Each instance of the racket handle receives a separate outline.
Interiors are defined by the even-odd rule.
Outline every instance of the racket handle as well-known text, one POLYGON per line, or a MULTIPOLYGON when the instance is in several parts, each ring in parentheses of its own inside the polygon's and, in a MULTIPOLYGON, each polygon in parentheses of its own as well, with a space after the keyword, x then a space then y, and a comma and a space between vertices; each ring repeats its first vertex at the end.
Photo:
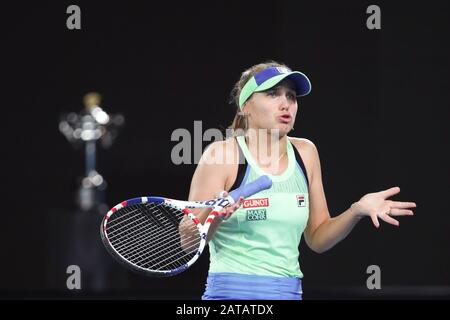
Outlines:
POLYGON ((272 181, 267 175, 263 175, 254 181, 250 183, 240 187, 230 192, 229 196, 231 196, 235 202, 237 202, 241 196, 245 198, 246 198, 255 194, 263 190, 268 189, 272 186, 272 181))

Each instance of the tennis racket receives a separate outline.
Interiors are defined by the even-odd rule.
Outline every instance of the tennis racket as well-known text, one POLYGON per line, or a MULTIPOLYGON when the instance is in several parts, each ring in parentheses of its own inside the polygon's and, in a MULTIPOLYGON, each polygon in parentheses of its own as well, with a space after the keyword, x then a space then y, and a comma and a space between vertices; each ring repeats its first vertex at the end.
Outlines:
POLYGON ((265 175, 248 184, 240 187, 230 192, 226 198, 220 198, 203 201, 183 201, 154 196, 134 198, 124 201, 110 209, 103 219, 100 230, 102 242, 110 254, 126 267, 134 271, 152 276, 172 276, 184 271, 195 263, 205 248, 209 229, 212 222, 222 209, 238 201, 241 196, 245 198, 271 187, 272 181, 265 175), (190 209, 195 208, 213 208, 203 226, 190 209))

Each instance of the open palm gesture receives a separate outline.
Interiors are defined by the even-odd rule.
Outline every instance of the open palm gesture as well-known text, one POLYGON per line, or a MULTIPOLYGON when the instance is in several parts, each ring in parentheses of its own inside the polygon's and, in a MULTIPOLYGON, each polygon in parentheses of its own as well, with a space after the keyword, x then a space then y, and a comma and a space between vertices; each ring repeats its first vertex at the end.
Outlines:
POLYGON ((409 209, 417 206, 414 202, 403 202, 388 200, 386 199, 400 192, 400 187, 393 187, 383 191, 367 194, 354 204, 358 216, 370 216, 374 225, 378 228, 380 224, 378 220, 379 218, 388 223, 399 227, 399 221, 391 217, 394 216, 406 216, 415 214, 409 209))

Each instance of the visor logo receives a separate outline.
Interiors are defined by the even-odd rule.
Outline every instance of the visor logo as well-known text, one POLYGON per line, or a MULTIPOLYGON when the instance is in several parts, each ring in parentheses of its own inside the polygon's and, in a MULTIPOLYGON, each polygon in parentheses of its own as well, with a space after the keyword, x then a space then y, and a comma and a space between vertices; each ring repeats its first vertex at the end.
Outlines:
POLYGON ((279 73, 286 74, 284 73, 289 73, 289 70, 287 68, 283 67, 276 67, 276 69, 277 69, 279 73))

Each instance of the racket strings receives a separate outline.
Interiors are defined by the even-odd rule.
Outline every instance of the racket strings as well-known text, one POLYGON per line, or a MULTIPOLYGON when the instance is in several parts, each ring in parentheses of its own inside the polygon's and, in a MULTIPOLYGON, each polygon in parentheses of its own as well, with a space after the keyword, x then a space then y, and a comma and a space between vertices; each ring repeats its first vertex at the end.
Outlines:
MULTIPOLYGON (((190 233, 192 235, 187 237, 185 235, 180 238, 180 236, 161 238, 157 246, 162 245, 156 250, 149 251, 147 254, 137 256, 141 259, 135 262, 142 265, 149 265, 148 269, 158 270, 173 269, 186 263, 193 257, 192 253, 196 253, 200 242, 200 238, 198 234, 198 230, 191 220, 189 220, 192 225, 190 233), (182 251, 180 251, 180 240, 181 242, 181 247, 182 251), (156 264, 152 262, 156 260, 156 264)), ((148 245, 145 249, 152 249, 148 245)), ((134 256, 136 259, 136 254, 134 256)))
POLYGON ((197 251, 200 243, 200 237, 197 226, 193 223, 191 219, 183 219, 184 213, 180 210, 176 208, 170 207, 162 203, 148 203, 134 205, 122 208, 113 214, 107 222, 105 232, 112 247, 123 257, 131 263, 145 269, 154 270, 167 270, 174 269, 183 265, 193 258, 197 251))
MULTIPOLYGON (((150 225, 150 226, 153 224, 149 224, 148 219, 145 215, 142 215, 138 218, 134 217, 135 221, 134 220, 135 224, 133 228, 133 231, 131 231, 130 226, 124 226, 120 228, 124 231, 119 234, 115 234, 112 236, 110 236, 110 240, 118 237, 123 236, 123 234, 128 234, 128 236, 132 236, 139 231, 141 227, 144 227, 150 225)), ((148 231, 152 232, 159 229, 162 232, 163 229, 157 226, 155 227, 151 227, 153 228, 148 231)), ((147 235, 145 233, 141 233, 141 238, 144 237, 144 239, 147 235)), ((131 218, 126 219, 130 221, 131 218)), ((136 212, 136 209, 135 211, 132 212, 136 212)))
MULTIPOLYGON (((142 245, 142 242, 136 242, 137 239, 135 235, 140 233, 145 236, 149 234, 149 231, 154 231, 155 228, 150 229, 148 228, 144 228, 136 229, 136 225, 129 230, 134 230, 126 235, 128 239, 133 240, 134 250, 131 250, 136 253, 132 255, 125 251, 119 249, 130 247, 130 243, 124 242, 120 247, 119 245, 116 249, 129 260, 134 260, 139 259, 134 262, 142 263, 147 255, 148 254, 141 254, 142 252, 146 253, 145 250, 148 249, 149 245, 142 245)), ((152 221, 148 221, 144 224, 148 226, 152 224, 160 227, 168 225, 156 219, 153 216, 147 217, 152 221)), ((146 242, 155 242, 153 237, 146 242)), ((146 218, 142 217, 137 220, 146 220, 146 218)), ((147 210, 140 208, 143 213, 147 210)), ((159 243, 155 243, 152 245, 162 245, 159 243)), ((132 212, 136 212, 138 208, 136 208, 132 212)), ((157 218, 161 219, 160 215, 157 215, 157 218)), ((167 213, 166 209, 163 213, 167 213)), ((139 224, 143 226, 143 223, 139 224)), ((112 240, 117 240, 116 238, 112 240)))
MULTIPOLYGON (((152 241, 147 241, 149 232, 151 233, 153 237, 160 237, 161 233, 166 232, 160 228, 154 227, 145 229, 148 233, 142 233, 134 239, 136 242, 136 247, 145 249, 145 243, 148 243, 152 241)), ((190 223, 189 226, 188 234, 195 235, 197 228, 194 223, 190 223)), ((136 248, 130 248, 130 250, 122 252, 127 255, 133 251, 136 251, 136 248)), ((143 222, 141 224, 149 225, 146 222, 144 217, 137 219, 143 222)), ((116 247, 117 251, 121 249, 127 245, 127 243, 125 243, 120 246, 116 247)), ((136 231, 134 232, 130 232, 129 236, 133 236, 136 231)), ((117 238, 118 235, 115 235, 110 238, 112 239, 117 238)), ((187 246, 183 244, 183 248, 186 251, 187 246)), ((174 237, 175 241, 177 238, 175 235, 174 237)), ((195 240, 195 237, 189 237, 191 238, 195 240)), ((188 246, 191 243, 187 242, 188 246)), ((172 242, 168 242, 169 245, 172 242)), ((186 221, 191 221, 190 219, 186 221)))
MULTIPOLYGON (((156 230, 153 228, 148 230, 152 235, 151 239, 146 238, 148 233, 144 233, 136 239, 135 247, 125 251, 122 253, 128 257, 126 258, 135 258, 139 254, 139 250, 151 249, 152 244, 154 239, 160 237, 162 232, 165 232, 160 230, 153 234, 156 230)), ((188 230, 190 237, 182 236, 182 247, 185 252, 189 249, 196 249, 197 245, 197 227, 192 222, 192 226, 188 230)), ((166 246, 168 251, 169 250, 179 245, 180 238, 178 235, 174 235, 170 238, 165 238, 166 246)), ((141 264, 145 259, 137 261, 141 264)), ((126 245, 122 245, 119 249, 123 248, 126 245)), ((189 250, 190 253, 193 250, 189 250)))
MULTIPOLYGON (((115 235, 120 232, 117 232, 125 229, 130 226, 126 223, 135 218, 133 215, 133 211, 134 213, 137 209, 130 211, 122 216, 122 220, 121 221, 114 224, 114 230, 112 230, 109 232, 110 238, 113 238, 113 235, 115 235), (124 218, 127 217, 126 219, 124 218)), ((140 218, 144 219, 144 215, 140 218)))
MULTIPOLYGON (((193 222, 189 218, 190 225, 188 232, 188 236, 185 235, 180 238, 176 237, 174 240, 170 239, 166 239, 172 241, 168 241, 166 251, 168 253, 173 249, 180 245, 179 240, 181 243, 181 247, 185 254, 178 257, 180 262, 187 263, 190 259, 192 257, 192 253, 196 253, 199 246, 200 238, 197 228, 193 222)), ((149 267, 154 270, 159 263, 159 267, 163 269, 173 263, 173 260, 178 253, 179 252, 173 253, 172 251, 172 255, 162 256, 161 255, 161 259, 158 259, 158 263, 149 267), (166 264, 161 265, 164 261, 166 264)), ((146 263, 146 258, 138 261, 138 263, 146 263)), ((186 232, 186 230, 183 231, 186 232)))
MULTIPOLYGON (((125 234, 131 235, 131 229, 138 230, 143 225, 149 225, 149 222, 148 219, 151 219, 150 215, 145 212, 147 210, 141 205, 134 205, 136 206, 126 207, 121 209, 121 215, 116 214, 110 217, 115 218, 114 222, 108 220, 108 224, 107 228, 108 232, 108 237, 111 241, 115 238, 121 237, 125 234)), ((156 220, 151 220, 150 225, 154 225, 156 220)), ((157 222, 156 227, 163 225, 159 222, 157 222)), ((158 215, 158 211, 154 213, 158 215)))
MULTIPOLYGON (((128 259, 140 259, 135 263, 142 264, 145 262, 146 258, 145 256, 143 257, 140 253, 142 250, 151 249, 152 239, 148 240, 145 236, 145 232, 144 235, 136 238, 135 247, 128 250, 123 251, 122 254, 128 259)), ((190 253, 198 248, 197 242, 198 242, 197 232, 197 228, 193 222, 188 234, 194 234, 194 236, 184 237, 181 239, 183 240, 182 247, 185 252, 190 253)), ((173 249, 175 247, 179 246, 179 239, 177 235, 172 238, 166 238, 167 243, 166 244, 167 250, 173 249)), ((120 252, 124 245, 116 248, 120 252)), ((165 259, 170 261, 173 256, 170 256, 165 259)), ((160 236, 159 234, 155 234, 152 238, 160 236)), ((151 232, 155 230, 150 230, 151 232)))
MULTIPOLYGON (((134 244, 134 249, 145 249, 142 243, 138 241, 141 239, 146 239, 151 240, 155 237, 159 237, 161 233, 166 232, 165 228, 162 228, 168 225, 158 220, 162 220, 160 213, 156 213, 156 217, 147 214, 145 208, 141 207, 136 207, 126 216, 128 216, 139 211, 140 210, 142 214, 137 218, 135 214, 133 217, 135 224, 131 226, 129 224, 120 228, 125 230, 119 235, 117 234, 109 240, 115 240, 119 236, 129 238, 133 240, 134 244), (147 228, 147 226, 152 226, 151 228, 147 228), (152 237, 148 238, 151 233, 152 237)), ((119 249, 130 247, 128 241, 123 241, 122 245, 119 245, 115 248, 125 254, 129 252, 119 249)), ((126 218, 127 221, 131 220, 130 218, 126 218)))

